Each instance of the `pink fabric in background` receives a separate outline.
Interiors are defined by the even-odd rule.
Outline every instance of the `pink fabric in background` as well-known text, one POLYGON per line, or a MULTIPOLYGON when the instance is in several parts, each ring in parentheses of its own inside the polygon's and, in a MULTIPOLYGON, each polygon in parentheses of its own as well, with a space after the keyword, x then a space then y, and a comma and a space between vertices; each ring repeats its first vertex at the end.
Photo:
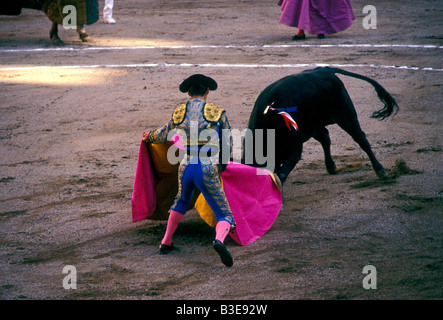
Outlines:
POLYGON ((307 31, 311 34, 333 34, 344 30, 350 27, 355 18, 350 1, 348 0, 283 0, 281 7, 282 13, 280 17, 279 22, 283 24, 307 31))

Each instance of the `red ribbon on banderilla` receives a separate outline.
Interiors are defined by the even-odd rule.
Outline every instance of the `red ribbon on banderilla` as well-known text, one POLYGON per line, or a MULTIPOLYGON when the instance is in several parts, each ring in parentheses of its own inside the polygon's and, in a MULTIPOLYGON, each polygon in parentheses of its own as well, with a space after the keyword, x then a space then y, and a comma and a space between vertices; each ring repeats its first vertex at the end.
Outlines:
POLYGON ((274 111, 278 114, 282 116, 288 129, 291 130, 293 129, 296 133, 299 129, 298 126, 296 122, 288 112, 290 112, 297 111, 297 107, 283 108, 275 108, 271 106, 275 105, 273 101, 271 104, 266 107, 263 114, 265 115, 270 110, 274 111))

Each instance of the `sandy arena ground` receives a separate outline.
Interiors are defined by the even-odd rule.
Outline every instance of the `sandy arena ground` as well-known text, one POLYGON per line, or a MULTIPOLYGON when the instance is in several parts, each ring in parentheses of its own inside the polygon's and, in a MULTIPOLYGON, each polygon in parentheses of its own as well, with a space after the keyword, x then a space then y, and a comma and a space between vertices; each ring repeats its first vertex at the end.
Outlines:
POLYGON ((363 8, 369 1, 351 1, 357 19, 348 30, 321 40, 310 34, 303 44, 290 41, 295 29, 279 24, 280 9, 276 0, 219 0, 213 1, 191 0, 116 0, 114 14, 117 24, 109 26, 101 21, 86 27, 95 42, 81 43, 75 31, 60 29, 60 36, 67 45, 55 48, 49 41, 50 22, 41 11, 26 10, 19 16, 0 16, 0 299, 258 299, 275 300, 312 299, 443 299, 443 209, 442 50, 442 1, 377 1, 377 30, 363 29, 363 8), (210 100, 226 108, 233 128, 245 129, 256 97, 267 85, 284 76, 312 68, 304 64, 340 64, 344 69, 371 77, 380 83, 397 99, 400 109, 397 115, 384 121, 370 119, 371 113, 383 107, 369 83, 340 75, 355 105, 361 124, 378 158, 389 171, 390 180, 382 181, 376 177, 366 156, 350 137, 336 126, 331 126, 332 152, 340 172, 333 176, 326 174, 321 146, 314 139, 305 143, 303 156, 284 186, 283 207, 274 225, 262 238, 247 246, 239 246, 231 239, 225 241, 235 260, 233 268, 225 268, 212 248, 214 231, 193 210, 188 213, 173 238, 180 251, 166 256, 157 255, 157 249, 165 229, 166 221, 131 222, 131 195, 139 145, 143 131, 159 127, 168 120, 173 108, 187 97, 178 91, 179 82, 193 73, 205 73, 216 79, 220 89, 210 94, 210 100), (77 271, 77 289, 63 289, 65 265, 74 265, 77 271), (377 272, 377 289, 364 289, 363 267, 373 265, 377 272))

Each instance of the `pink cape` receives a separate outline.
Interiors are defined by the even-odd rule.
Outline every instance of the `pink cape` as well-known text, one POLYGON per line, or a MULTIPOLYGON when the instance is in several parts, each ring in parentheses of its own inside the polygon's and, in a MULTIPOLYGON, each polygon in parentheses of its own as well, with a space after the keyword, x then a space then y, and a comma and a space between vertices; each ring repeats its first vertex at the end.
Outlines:
POLYGON ((283 0, 281 6, 282 13, 280 17, 279 22, 283 24, 307 31, 311 34, 333 34, 344 30, 350 27, 355 18, 350 1, 348 0, 332 0, 328 1, 322 0, 283 0))
MULTIPOLYGON (((270 174, 256 168, 238 163, 230 162, 225 171, 221 173, 222 183, 236 223, 236 232, 229 235, 240 245, 250 244, 262 236, 272 225, 280 212, 282 201, 281 191, 274 182, 270 174)), ((152 157, 152 153, 148 144, 142 141, 140 146, 134 182, 134 187, 131 201, 132 205, 132 222, 153 218, 160 197, 164 198, 164 195, 158 195, 156 184, 160 181, 152 157)), ((206 213, 200 212, 210 210, 209 206, 203 206, 196 207, 202 217, 206 213)), ((172 206, 173 198, 169 197, 166 201, 172 206)), ((166 220, 167 216, 162 213, 161 217, 166 220)))
POLYGON ((242 245, 246 245, 253 242, 265 234, 268 229, 272 226, 280 211, 282 202, 282 197, 281 192, 269 174, 260 169, 234 162, 230 162, 227 166, 226 170, 220 174, 223 183, 223 187, 228 201, 230 205, 236 225, 236 232, 230 235, 236 242, 242 245))
POLYGON ((154 168, 147 144, 142 141, 140 145, 135 177, 134 180, 133 192, 131 201, 132 207, 132 221, 134 222, 146 219, 152 215, 156 209, 157 201, 155 182, 154 168))

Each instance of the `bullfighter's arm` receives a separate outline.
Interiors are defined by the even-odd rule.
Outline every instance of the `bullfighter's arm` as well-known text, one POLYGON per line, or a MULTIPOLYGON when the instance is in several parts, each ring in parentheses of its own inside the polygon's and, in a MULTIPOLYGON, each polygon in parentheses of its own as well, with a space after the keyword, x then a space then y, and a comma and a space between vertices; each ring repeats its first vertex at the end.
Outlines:
POLYGON ((168 141, 168 134, 174 127, 172 119, 168 122, 168 123, 161 127, 153 131, 147 132, 145 133, 143 137, 143 141, 151 143, 158 144, 164 143, 168 141))

